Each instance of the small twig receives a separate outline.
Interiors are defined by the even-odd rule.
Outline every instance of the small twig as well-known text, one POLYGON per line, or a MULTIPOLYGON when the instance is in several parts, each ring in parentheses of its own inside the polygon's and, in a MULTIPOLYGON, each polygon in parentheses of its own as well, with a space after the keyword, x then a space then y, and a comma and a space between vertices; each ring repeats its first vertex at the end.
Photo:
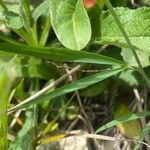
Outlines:
POLYGON ((81 111, 86 120, 87 123, 89 127, 91 133, 94 133, 95 132, 93 127, 90 121, 89 122, 89 118, 84 109, 80 96, 78 91, 76 91, 76 94, 79 105, 81 109, 81 111))
POLYGON ((12 128, 15 124, 17 120, 17 119, 21 113, 23 111, 19 110, 15 113, 15 114, 13 119, 10 125, 10 128, 12 128))
POLYGON ((7 139, 11 141, 14 141, 15 140, 15 136, 11 135, 12 134, 7 133, 7 139))
POLYGON ((131 4, 133 7, 137 7, 139 5, 134 1, 136 0, 131 0, 131 4))
POLYGON ((96 52, 99 53, 100 53, 106 49, 109 45, 107 44, 105 45, 104 45, 96 52))
MULTIPOLYGON (((76 93, 76 95, 79 105, 81 109, 81 111, 83 115, 84 116, 87 123, 85 123, 89 125, 88 126, 90 130, 91 133, 94 133, 94 129, 90 121, 89 122, 89 118, 85 111, 82 103, 81 100, 80 96, 78 91, 74 92, 76 93)), ((72 81, 73 83, 73 76, 71 75, 69 77, 71 82, 72 81)), ((95 146, 97 146, 97 142, 98 141, 94 140, 95 146)), ((69 71, 70 70, 66 69, 66 72, 69 73, 69 71)))
MULTIPOLYGON (((72 74, 78 71, 81 67, 81 65, 78 65, 75 67, 67 73, 62 76, 58 79, 52 83, 51 83, 45 87, 41 90, 36 93, 28 98, 24 100, 24 102, 28 102, 33 100, 34 99, 35 99, 40 96, 44 94, 49 90, 56 86, 57 85, 58 85, 62 82, 72 74)), ((19 104, 14 107, 9 109, 8 110, 8 114, 12 114, 10 113, 14 112, 14 108, 19 106, 19 104)))
MULTIPOLYGON (((76 93, 76 95, 79 105, 81 109, 81 111, 83 114, 90 128, 90 130, 93 134, 94 132, 94 130, 92 126, 86 113, 82 104, 80 96, 78 91, 74 92, 76 93)), ((70 81, 74 82, 73 81, 73 77, 71 74, 69 77, 70 81)), ((67 74, 70 72, 68 71, 70 70, 66 69, 67 74)))
POLYGON ((135 3, 136 5, 135 0, 131 0, 131 3, 134 7, 135 3))
MULTIPOLYGON (((73 67, 70 66, 64 63, 65 64, 59 65, 56 63, 52 61, 48 61, 46 63, 48 64, 52 64, 54 66, 58 69, 66 69, 64 70, 69 69, 70 71, 73 67)), ((82 69, 79 71, 83 72, 92 73, 98 72, 101 70, 99 69, 93 69, 95 70, 91 69, 86 70, 88 69, 82 69)))
POLYGON ((79 114, 75 119, 76 120, 73 120, 67 129, 68 132, 72 130, 78 122, 80 118, 79 114))
POLYGON ((144 100, 144 111, 148 110, 149 106, 148 105, 148 101, 147 92, 147 88, 145 87, 143 91, 144 96, 143 94, 144 100))
POLYGON ((138 140, 134 140, 122 138, 118 138, 109 136, 94 134, 77 134, 77 136, 82 136, 83 137, 95 139, 99 140, 114 141, 118 140, 119 141, 123 141, 132 142, 136 143, 136 142, 144 145, 148 147, 149 149, 150 147, 150 145, 144 142, 138 140))

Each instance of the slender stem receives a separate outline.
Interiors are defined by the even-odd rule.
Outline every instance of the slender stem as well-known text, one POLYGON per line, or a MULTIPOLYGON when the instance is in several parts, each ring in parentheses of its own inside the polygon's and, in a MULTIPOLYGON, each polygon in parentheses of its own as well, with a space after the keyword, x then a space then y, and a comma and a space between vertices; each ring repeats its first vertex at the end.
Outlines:
POLYGON ((33 26, 31 27, 32 37, 33 35, 34 45, 37 46, 38 46, 38 40, 37 27, 37 22, 38 21, 34 22, 33 26))
POLYGON ((19 29, 13 29, 14 32, 24 39, 24 40, 27 44, 32 45, 32 40, 31 36, 27 35, 29 34, 27 33, 26 32, 23 28, 19 29))
MULTIPOLYGON (((33 143, 33 148, 36 149, 36 140, 35 140, 37 136, 37 127, 38 113, 38 105, 37 104, 33 104, 35 105, 31 106, 31 108, 33 112, 33 120, 32 124, 33 130, 33 140, 34 138, 33 143)), ((37 78, 33 80, 32 94, 33 94, 39 90, 39 78, 38 80, 37 78)))
POLYGON ((22 0, 21 7, 21 14, 24 22, 24 26, 26 30, 28 33, 29 34, 31 34, 30 19, 30 12, 27 5, 29 5, 26 0, 22 0))
POLYGON ((22 4, 24 8, 24 11, 28 19, 29 17, 30 19, 30 13, 31 15, 30 8, 29 0, 22 0, 22 4))
MULTIPOLYGON (((36 93, 25 100, 24 99, 25 104, 27 102, 29 102, 38 97, 42 95, 52 88, 58 85, 67 78, 67 77, 76 72, 79 70, 80 70, 81 66, 82 65, 79 65, 75 66, 71 71, 70 69, 69 73, 67 73, 62 76, 58 79, 52 83, 51 83, 45 87, 41 90, 36 93)), ((16 110, 17 109, 15 108, 19 106, 14 106, 16 107, 11 108, 8 110, 8 114, 10 114, 16 110)), ((20 105, 19 103, 18 105, 20 105)))
POLYGON ((146 82, 149 88, 150 88, 150 81, 146 74, 145 73, 143 69, 142 65, 138 56, 133 45, 132 44, 126 32, 121 23, 114 10, 112 5, 109 0, 105 0, 105 2, 111 13, 114 18, 114 19, 116 22, 116 23, 118 26, 128 45, 133 54, 134 57, 137 63, 139 68, 138 69, 139 73, 142 75, 146 82))
POLYGON ((45 23, 44 28, 41 35, 40 42, 39 41, 40 45, 40 46, 44 46, 46 43, 49 33, 49 31, 51 27, 50 16, 47 16, 45 23))
POLYGON ((31 44, 30 45, 38 46, 37 45, 37 37, 35 37, 36 33, 35 35, 34 32, 36 30, 32 29, 30 19, 31 21, 31 14, 29 0, 22 0, 21 5, 22 10, 21 8, 21 13, 24 23, 24 27, 27 33, 31 44))
POLYGON ((8 144, 7 137, 8 127, 8 123, 7 110, 9 94, 11 89, 12 84, 15 78, 16 77, 12 74, 14 73, 12 69, 8 71, 6 69, 5 71, 0 73, 0 150, 7 150, 8 148, 7 149, 8 144))

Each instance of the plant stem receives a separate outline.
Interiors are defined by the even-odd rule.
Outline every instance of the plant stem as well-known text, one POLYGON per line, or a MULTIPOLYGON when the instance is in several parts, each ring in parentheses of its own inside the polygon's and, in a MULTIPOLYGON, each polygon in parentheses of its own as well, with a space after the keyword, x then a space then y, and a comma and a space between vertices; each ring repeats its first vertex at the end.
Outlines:
POLYGON ((36 46, 40 45, 38 44, 38 40, 37 27, 37 21, 35 21, 31 29, 34 41, 35 41, 35 46, 36 46))
POLYGON ((46 19, 43 31, 41 35, 40 42, 39 41, 40 46, 44 46, 46 43, 49 33, 49 31, 51 27, 50 16, 47 16, 46 19))
POLYGON ((25 13, 27 18, 30 18, 30 13, 31 15, 30 8, 29 0, 22 0, 22 3, 24 10, 25 13))
MULTIPOLYGON (((76 72, 81 69, 81 65, 79 65, 75 66, 72 70, 68 71, 70 72, 65 74, 55 81, 51 83, 45 87, 41 90, 36 93, 28 98, 24 100, 24 102, 28 102, 31 101, 44 94, 49 90, 58 85, 61 83, 72 74, 76 72)), ((12 107, 14 108, 10 108, 8 111, 8 114, 10 114, 15 111, 15 107, 12 107)))
POLYGON ((30 20, 31 22, 31 16, 30 5, 29 0, 22 0, 21 2, 21 6, 22 10, 21 8, 21 13, 24 23, 24 27, 27 33, 30 38, 31 39, 29 39, 31 44, 30 45, 38 46, 36 45, 38 45, 37 42, 37 35, 34 33, 35 29, 32 29, 31 24, 30 20))
POLYGON ((9 102, 8 101, 9 93, 10 95, 11 86, 15 78, 15 76, 13 70, 14 69, 7 71, 5 71, 0 73, 0 150, 7 150, 8 143, 7 139, 8 125, 7 126, 8 122, 7 111, 7 106, 9 102))
POLYGON ((28 35, 28 33, 22 28, 20 29, 13 29, 13 31, 23 39, 28 45, 32 45, 32 37, 28 35))
POLYGON ((139 73, 142 75, 146 82, 149 88, 150 88, 150 81, 143 69, 142 65, 138 56, 133 45, 132 44, 126 32, 121 23, 114 10, 112 5, 109 0, 105 0, 105 2, 111 13, 119 28, 127 43, 129 47, 132 52, 135 59, 137 63, 139 68, 138 69, 139 73))

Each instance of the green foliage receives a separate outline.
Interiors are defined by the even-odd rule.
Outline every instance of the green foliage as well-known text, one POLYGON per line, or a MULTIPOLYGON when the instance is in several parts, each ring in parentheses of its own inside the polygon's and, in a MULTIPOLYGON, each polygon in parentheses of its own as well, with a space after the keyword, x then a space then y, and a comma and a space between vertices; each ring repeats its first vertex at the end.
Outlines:
MULTIPOLYGON (((116 8, 115 11, 125 30, 131 41, 136 50, 141 52, 138 53, 142 54, 145 58, 146 60, 149 55, 149 37, 150 32, 149 29, 149 17, 150 9, 145 7, 144 7, 133 10, 126 8, 116 8)), ((122 48, 127 48, 128 46, 120 30, 118 30, 118 27, 112 16, 109 11, 107 11, 103 13, 101 20, 101 41, 98 42, 105 44, 110 43, 114 45, 118 46, 122 48)), ((123 52, 122 54, 123 56, 128 53, 123 52)), ((135 59, 130 55, 130 58, 131 56, 133 61, 135 59)), ((144 66, 149 65, 149 64, 145 63, 144 66)), ((143 58, 141 57, 141 59, 145 59, 143 58)), ((132 63, 129 65, 133 65, 132 63)))
POLYGON ((9 1, 7 0, 3 0, 3 1, 5 5, 8 10, 18 14, 20 14, 20 0, 13 0, 9 1))
MULTIPOLYGON (((123 60, 129 64, 134 67, 138 67, 137 61, 136 63, 134 56, 133 58, 132 53, 130 50, 131 49, 125 48, 123 48, 121 54, 123 58, 123 60)), ((150 65, 150 58, 149 60, 150 54, 147 52, 137 51, 137 53, 139 57, 140 61, 142 65, 142 67, 146 67, 150 65)))
POLYGON ((22 27, 23 27, 23 22, 21 17, 17 14, 13 12, 9 11, 10 12, 5 11, 4 13, 6 17, 5 16, 5 21, 7 26, 14 29, 18 29, 22 27))
POLYGON ((10 144, 9 150, 15 150, 13 149, 20 150, 30 150, 34 148, 33 144, 34 138, 34 122, 33 124, 34 120, 34 115, 33 111, 29 109, 26 113, 26 119, 25 123, 23 127, 19 132, 15 140, 15 141, 10 144))
POLYGON ((65 61, 70 62, 87 63, 99 64, 116 65, 120 66, 122 65, 126 65, 126 63, 120 61, 115 59, 98 54, 97 54, 86 52, 79 51, 69 50, 65 48, 61 48, 49 47, 50 48, 37 47, 21 45, 11 44, 1 43, 0 46, 0 51, 10 52, 18 54, 33 56, 40 58, 51 59, 55 61, 65 61))
POLYGON ((120 73, 119 78, 119 79, 124 80, 122 81, 129 85, 131 86, 135 86, 142 85, 144 84, 143 80, 138 72, 131 69, 127 69, 129 70, 126 70, 120 73))
POLYGON ((0 77, 0 84, 1 82, 0 87, 0 149, 2 150, 6 150, 8 145, 6 144, 8 144, 7 137, 7 131, 8 133, 7 125, 8 121, 7 114, 8 100, 10 91, 12 84, 13 81, 15 77, 14 70, 13 69, 9 70, 9 75, 7 71, 5 72, 1 72, 0 77), (11 77, 10 75, 11 72, 11 77))
POLYGON ((127 115, 121 117, 106 124, 97 129, 95 133, 97 133, 102 132, 102 131, 110 128, 119 124, 130 121, 136 120, 143 117, 148 116, 150 115, 150 112, 137 112, 139 113, 135 113, 127 115))
POLYGON ((86 88, 82 90, 81 90, 80 94, 82 95, 80 96, 91 97, 96 96, 102 93, 106 88, 108 84, 108 81, 110 80, 105 80, 100 82, 87 87, 88 88, 86 88))
POLYGON ((42 15, 47 15, 47 13, 49 10, 49 2, 50 4, 49 0, 46 0, 43 2, 37 7, 33 10, 32 14, 32 18, 34 21, 34 22, 42 15))
POLYGON ((84 48, 90 40, 91 36, 91 28, 89 19, 86 11, 81 1, 82 0, 68 0, 64 2, 65 1, 59 0, 51 0, 50 3, 50 10, 51 22, 54 30, 58 38, 64 46, 65 46, 70 49, 76 50, 80 50, 84 48))
POLYGON ((22 108, 27 107, 31 105, 36 104, 40 102, 43 102, 45 100, 49 100, 56 97, 72 92, 80 89, 85 88, 96 83, 104 80, 122 71, 127 68, 117 68, 115 69, 114 69, 103 71, 99 73, 91 75, 82 79, 75 81, 72 83, 64 86, 55 90, 54 91, 49 93, 49 94, 44 95, 41 97, 39 97, 30 101, 24 101, 18 105, 17 105, 14 107, 10 109, 9 108, 9 112, 15 111, 22 108))
MULTIPOLYGON (((150 59, 150 47, 149 43, 150 39, 150 18, 150 7, 141 7, 137 9, 131 9, 127 8, 128 4, 128 0, 121 0, 119 1, 111 0, 115 8, 114 9, 108 0, 98 0, 93 7, 89 9, 85 9, 82 0, 48 0, 34 1, 24 0, 0 1, 0 24, 5 24, 9 30, 7 34, 3 29, 0 35, 0 71, 4 72, 0 78, 1 85, 0 86, 0 97, 1 101, 0 110, 4 115, 0 118, 1 127, 0 134, 2 138, 0 138, 0 149, 6 149, 7 145, 7 118, 6 111, 9 97, 12 107, 7 110, 11 113, 22 108, 26 108, 25 112, 18 116, 18 122, 24 122, 19 132, 17 127, 13 127, 18 133, 14 141, 10 143, 9 150, 35 149, 43 136, 50 132, 54 132, 59 127, 59 123, 58 119, 63 120, 67 118, 74 119, 80 113, 78 103, 67 103, 75 99, 72 92, 81 90, 75 94, 79 100, 80 96, 93 98, 91 97, 107 93, 108 81, 113 85, 112 80, 107 78, 114 76, 120 85, 119 79, 123 80, 130 86, 137 86, 141 85, 147 88, 146 83, 150 87, 149 75, 150 59), (10 89, 9 75, 5 72, 11 65, 15 70, 18 81, 13 85, 13 89, 10 89), (64 73, 69 72, 71 68, 79 63, 81 64, 81 69, 78 74, 64 77, 64 73), (121 53, 114 52, 105 48, 107 45, 113 45, 111 48, 117 51, 121 50, 121 53), (89 76, 81 72, 87 67, 90 71, 89 76), (93 66, 98 68, 99 73, 92 73, 93 66), (60 75, 58 84, 54 80, 60 75), (36 91, 39 91, 33 96, 31 95, 36 91), (30 99, 23 100, 30 95, 30 99), (104 2, 106 7, 103 10, 104 2), (69 106, 74 108, 69 110, 69 106), (42 87, 46 86, 46 90, 42 87), (73 83, 67 83, 71 81, 73 83)), ((142 112, 134 113, 130 112, 127 116, 123 117, 116 115, 114 120, 99 128, 96 132, 97 133, 114 126, 120 124, 124 125, 124 122, 132 121, 150 115, 150 112, 142 112)), ((140 140, 143 140, 144 136, 149 133, 149 123, 141 134, 140 140)), ((144 0, 140 2, 145 5, 149 5, 148 1, 144 0)), ((15 117, 11 116, 9 120, 13 122, 15 117)), ((126 109, 120 109, 123 110, 122 115, 126 114, 126 109)), ((11 74, 11 69, 9 73, 11 74)))
POLYGON ((54 73, 50 73, 51 68, 45 62, 40 59, 39 59, 32 57, 16 56, 9 53, 0 53, 0 69, 1 71, 5 70, 5 68, 9 65, 10 61, 12 66, 13 67, 15 68, 16 76, 18 77, 33 78, 38 77, 36 78, 41 78, 46 79, 53 78, 54 73))

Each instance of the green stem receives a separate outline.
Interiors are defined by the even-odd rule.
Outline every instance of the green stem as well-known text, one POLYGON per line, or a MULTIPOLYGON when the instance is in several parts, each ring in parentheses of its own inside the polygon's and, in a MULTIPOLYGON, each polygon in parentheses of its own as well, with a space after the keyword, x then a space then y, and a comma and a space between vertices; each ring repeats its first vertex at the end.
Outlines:
POLYGON ((30 25, 30 11, 29 6, 26 5, 30 5, 29 4, 27 0, 22 0, 21 7, 21 14, 24 22, 24 26, 26 30, 28 33, 29 34, 31 34, 30 25))
POLYGON ((17 34, 24 39, 27 44, 32 45, 33 41, 32 37, 27 34, 29 33, 25 33, 27 32, 23 30, 25 29, 17 29, 19 30, 15 29, 13 31, 17 34))
POLYGON ((31 17, 30 5, 29 0, 22 0, 21 7, 22 5, 22 12, 21 10, 22 17, 24 21, 24 27, 28 35, 28 37, 31 37, 29 39, 31 44, 29 45, 36 46, 37 46, 37 37, 34 37, 36 36, 32 33, 34 32, 32 28, 30 23, 31 17))
POLYGON ((22 3, 24 10, 25 13, 27 18, 30 18, 30 13, 31 15, 30 8, 29 0, 22 0, 22 3))
POLYGON ((39 44, 41 45, 39 46, 44 46, 46 43, 49 33, 49 31, 51 27, 50 16, 47 16, 46 20, 43 31, 42 32, 39 44))
POLYGON ((139 73, 142 75, 146 82, 149 88, 150 88, 150 81, 146 74, 145 73, 143 69, 142 65, 138 56, 133 45, 132 44, 126 32, 121 23, 114 10, 112 5, 109 0, 105 0, 105 2, 111 13, 119 28, 127 43, 129 47, 132 52, 137 63, 139 68, 138 69, 139 73))
POLYGON ((31 28, 34 41, 35 41, 35 46, 38 46, 38 40, 37 27, 37 22, 34 22, 33 27, 31 28))
MULTIPOLYGON (((34 139, 33 144, 33 148, 36 149, 36 145, 37 145, 36 141, 37 133, 37 124, 38 114, 37 116, 38 112, 38 105, 36 104, 32 106, 30 107, 32 107, 33 115, 33 120, 32 124, 33 130, 33 137, 34 139)), ((39 78, 38 80, 37 78, 33 80, 32 94, 35 94, 39 89, 39 78)))
POLYGON ((13 72, 12 70, 10 71, 9 69, 9 72, 5 71, 0 73, 0 150, 7 150, 8 143, 7 139, 8 125, 7 109, 9 93, 10 93, 12 83, 13 83, 15 77, 13 77, 13 72))

